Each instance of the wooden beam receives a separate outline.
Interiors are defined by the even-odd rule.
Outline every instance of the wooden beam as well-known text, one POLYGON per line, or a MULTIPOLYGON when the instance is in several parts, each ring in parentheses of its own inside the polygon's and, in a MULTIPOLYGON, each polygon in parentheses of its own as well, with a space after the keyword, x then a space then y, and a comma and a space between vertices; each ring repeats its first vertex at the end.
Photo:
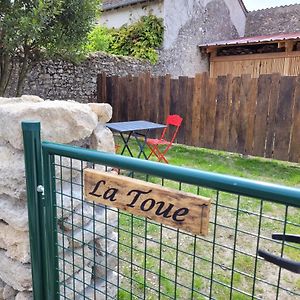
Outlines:
POLYGON ((211 53, 216 52, 216 51, 218 47, 214 46, 211 46, 206 48, 206 53, 211 53))
POLYGON ((293 50, 294 45, 294 41, 286 41, 285 44, 285 51, 288 52, 292 52, 293 50))
POLYGON ((300 55, 300 51, 294 51, 290 52, 285 52, 271 53, 257 54, 237 55, 223 56, 219 56, 211 58, 211 61, 216 62, 236 61, 251 60, 271 59, 278 58, 295 57, 299 57, 300 55))

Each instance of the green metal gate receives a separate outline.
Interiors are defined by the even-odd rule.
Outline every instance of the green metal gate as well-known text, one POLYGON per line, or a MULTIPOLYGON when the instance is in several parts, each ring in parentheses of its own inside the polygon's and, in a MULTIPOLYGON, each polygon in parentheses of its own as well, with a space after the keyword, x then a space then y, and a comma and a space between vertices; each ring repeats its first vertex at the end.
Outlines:
POLYGON ((211 173, 141 160, 64 145, 40 141, 40 123, 26 122, 21 124, 23 129, 29 217, 33 290, 35 299, 177 299, 294 299, 300 296, 300 276, 267 262, 257 255, 259 247, 282 257, 288 257, 299 262, 300 252, 299 245, 289 242, 272 240, 272 232, 300 234, 300 191, 296 189, 211 173), (122 174, 176 189, 213 198, 208 237, 198 236, 154 222, 149 219, 140 217, 108 207, 86 202, 83 196, 83 171, 86 166, 111 172, 112 167, 122 169, 122 174))

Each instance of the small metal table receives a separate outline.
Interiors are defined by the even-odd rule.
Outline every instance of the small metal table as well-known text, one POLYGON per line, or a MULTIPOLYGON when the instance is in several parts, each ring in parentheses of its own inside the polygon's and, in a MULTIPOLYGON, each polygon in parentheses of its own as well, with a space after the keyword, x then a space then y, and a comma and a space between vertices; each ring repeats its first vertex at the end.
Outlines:
POLYGON ((133 153, 130 149, 129 144, 131 137, 134 137, 139 147, 139 152, 137 157, 140 158, 142 154, 146 160, 148 157, 144 151, 147 141, 147 136, 151 130, 162 129, 166 127, 166 125, 151 122, 142 120, 137 121, 131 121, 123 122, 107 123, 106 126, 113 131, 118 132, 123 140, 124 144, 121 154, 122 155, 126 149, 127 149, 131 157, 133 157, 133 153), (143 138, 142 142, 138 137, 142 137, 143 138), (125 133, 129 135, 125 136, 125 133))

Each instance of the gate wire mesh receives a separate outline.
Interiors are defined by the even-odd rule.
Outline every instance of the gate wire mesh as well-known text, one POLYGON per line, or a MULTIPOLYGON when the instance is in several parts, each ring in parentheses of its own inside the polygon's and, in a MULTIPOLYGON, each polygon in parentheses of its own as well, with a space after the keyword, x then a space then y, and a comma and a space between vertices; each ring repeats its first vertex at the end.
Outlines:
MULTIPOLYGON (((298 208, 196 186, 121 169, 121 174, 162 185, 212 198, 212 206, 210 220, 209 233, 207 237, 197 236, 112 208, 85 201, 83 197, 83 169, 90 163, 55 155, 55 172, 57 211, 58 247, 60 298, 65 299, 294 299, 300 296, 300 281, 297 275, 270 264, 257 256, 258 248, 299 261, 300 249, 296 244, 272 240, 270 235, 275 232, 284 233, 300 233, 300 209, 298 208)), ((92 167, 112 172, 109 166, 92 165, 92 167)))

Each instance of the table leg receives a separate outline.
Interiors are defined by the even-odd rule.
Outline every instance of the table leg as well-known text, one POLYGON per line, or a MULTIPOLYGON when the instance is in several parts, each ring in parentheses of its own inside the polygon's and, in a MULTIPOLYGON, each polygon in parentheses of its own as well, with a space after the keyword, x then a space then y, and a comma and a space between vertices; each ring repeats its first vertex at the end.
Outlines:
POLYGON ((148 158, 145 152, 144 151, 146 144, 147 139, 147 135, 149 130, 147 130, 145 134, 137 133, 139 132, 134 132, 133 134, 136 140, 139 147, 139 152, 137 157, 140 158, 142 154, 143 155, 145 159, 149 159, 148 158), (142 136, 143 138, 143 142, 141 142, 138 138, 138 136, 142 136))
POLYGON ((133 132, 130 132, 127 137, 126 139, 125 137, 121 132, 120 135, 124 143, 124 145, 121 152, 121 154, 122 156, 125 151, 127 149, 131 157, 133 157, 133 155, 130 149, 128 144, 131 136, 133 132))

